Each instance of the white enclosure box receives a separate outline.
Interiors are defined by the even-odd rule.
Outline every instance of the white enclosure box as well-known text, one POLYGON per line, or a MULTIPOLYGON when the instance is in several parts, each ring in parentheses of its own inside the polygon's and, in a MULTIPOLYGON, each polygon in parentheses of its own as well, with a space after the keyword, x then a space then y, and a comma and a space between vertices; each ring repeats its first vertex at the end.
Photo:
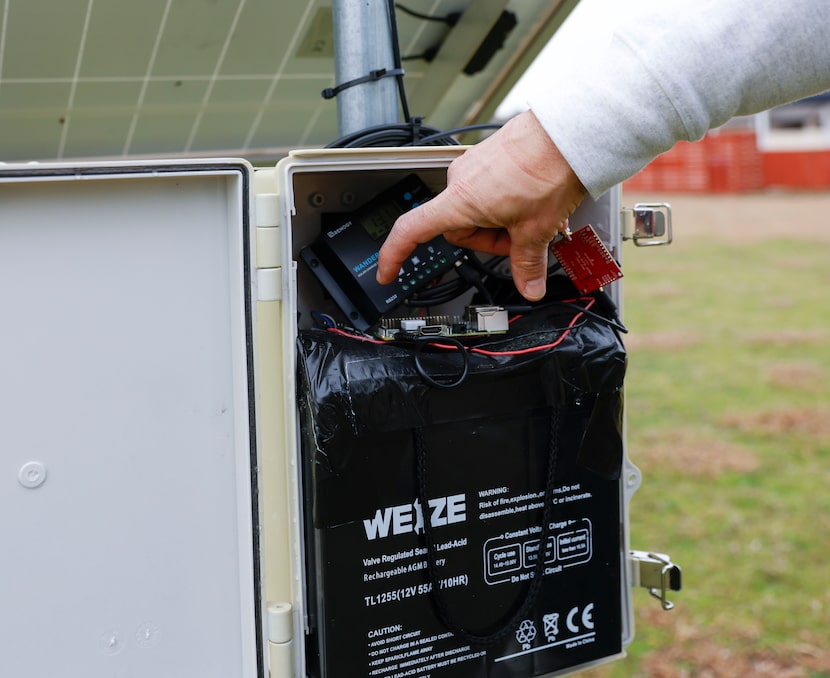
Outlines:
MULTIPOLYGON (((408 173, 415 172, 435 191, 445 186, 447 167, 460 147, 294 152, 274 169, 255 169, 242 160, 215 160, 0 166, 0 307, 5 325, 0 347, 0 509, 3 543, 0 559, 0 675, 33 678, 62 675, 180 678, 210 676, 287 678, 306 675, 309 583, 316 577, 307 553, 295 378, 295 344, 298 332, 310 324, 310 310, 338 313, 300 261, 299 251, 318 237, 321 211, 348 212, 408 173)), ((620 652, 632 637, 627 501, 639 483, 638 471, 625 460, 620 482, 619 614, 620 652)), ((588 201, 570 222, 590 222, 619 259, 619 192, 612 191, 598 203, 588 201)))

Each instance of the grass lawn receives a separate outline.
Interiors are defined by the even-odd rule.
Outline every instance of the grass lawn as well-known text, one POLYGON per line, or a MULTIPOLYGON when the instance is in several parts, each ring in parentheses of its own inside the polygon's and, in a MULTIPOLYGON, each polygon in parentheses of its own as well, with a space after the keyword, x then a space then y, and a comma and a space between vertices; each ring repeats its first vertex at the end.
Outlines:
MULTIPOLYGON (((666 552, 683 568, 684 590, 671 596, 677 608, 667 613, 643 590, 634 591, 636 638, 625 659, 586 673, 590 677, 671 676, 774 676, 778 678, 830 676, 830 244, 824 240, 787 239, 784 223, 779 237, 722 240, 706 235, 683 237, 682 224, 676 224, 676 243, 664 248, 624 248, 624 308, 629 356, 626 396, 629 457, 643 471, 643 484, 631 503, 631 547, 666 552)), ((751 233, 752 222, 734 225, 751 233)))

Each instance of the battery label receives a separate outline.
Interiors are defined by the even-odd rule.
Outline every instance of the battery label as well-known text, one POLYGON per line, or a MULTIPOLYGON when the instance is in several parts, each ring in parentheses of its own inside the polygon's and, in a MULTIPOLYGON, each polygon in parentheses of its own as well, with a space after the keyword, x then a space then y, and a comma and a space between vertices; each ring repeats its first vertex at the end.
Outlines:
MULTIPOLYGON (((417 499, 411 503, 396 506, 377 511, 374 517, 363 521, 367 539, 372 540, 385 537, 391 534, 395 535, 411 532, 423 532, 424 513, 417 499)), ((428 500, 427 515, 432 527, 455 523, 462 522, 466 519, 466 503, 464 494, 460 494, 447 497, 436 498, 428 500)))
MULTIPOLYGON (((541 540, 537 537, 542 528, 529 528, 516 532, 503 534, 488 540, 484 547, 485 581, 490 585, 495 585, 500 583, 525 581, 530 578, 536 566, 542 547, 541 540)), ((547 539, 544 550, 545 575, 561 572, 564 567, 572 567, 590 561, 592 550, 591 524, 589 519, 585 518, 578 521, 569 521, 552 524, 552 533, 547 539)))
MULTIPOLYGON (((332 666, 355 666, 355 674, 390 678, 428 675, 439 678, 501 675, 498 667, 531 663, 535 670, 515 675, 539 675, 620 652, 618 484, 602 480, 576 468, 572 460, 558 459, 567 480, 556 485, 550 493, 554 516, 543 546, 541 517, 545 494, 537 479, 544 477, 545 452, 520 460, 481 448, 453 454, 457 468, 433 455, 431 481, 442 494, 430 499, 425 518, 416 499, 403 494, 415 491, 411 483, 401 483, 402 501, 377 508, 361 520, 317 530, 317 562, 321 587, 317 592, 325 663, 318 676, 331 676, 332 666), (489 647, 465 643, 441 623, 434 611, 435 588, 464 628, 476 633, 496 632, 523 601, 540 557, 544 559, 544 582, 535 607, 517 628, 489 647), (423 539, 423 520, 431 519, 436 577, 430 577, 429 554, 423 539), (488 472, 467 473, 484 455, 488 472), (504 483, 494 494, 493 479, 504 483)), ((498 425, 502 430, 499 440, 529 425, 536 432, 529 436, 541 441, 547 427, 544 415, 525 421, 506 419, 472 423, 473 429, 498 425)), ((399 441, 396 463, 389 467, 390 456, 372 455, 376 473, 400 478, 400 464, 414 468, 413 453, 399 441)), ((437 432, 432 439, 441 439, 445 432, 437 432)))

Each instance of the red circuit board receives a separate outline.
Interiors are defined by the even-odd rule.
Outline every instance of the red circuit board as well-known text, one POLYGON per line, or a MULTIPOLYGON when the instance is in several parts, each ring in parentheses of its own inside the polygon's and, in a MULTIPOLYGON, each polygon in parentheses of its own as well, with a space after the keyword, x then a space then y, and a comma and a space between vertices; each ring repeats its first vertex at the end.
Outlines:
POLYGON ((580 293, 587 294, 623 277, 621 269, 594 230, 592 226, 587 225, 571 234, 551 244, 551 250, 580 293))

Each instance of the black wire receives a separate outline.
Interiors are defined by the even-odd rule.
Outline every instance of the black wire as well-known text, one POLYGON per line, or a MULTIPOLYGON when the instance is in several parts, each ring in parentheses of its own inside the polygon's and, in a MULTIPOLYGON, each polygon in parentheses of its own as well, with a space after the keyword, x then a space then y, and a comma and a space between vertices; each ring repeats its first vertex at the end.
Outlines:
POLYGON ((461 13, 453 13, 444 17, 434 16, 427 15, 410 9, 400 4, 396 4, 396 7, 400 10, 409 15, 423 20, 445 23, 451 26, 455 25, 461 13))
POLYGON ((429 308, 442 305, 453 301, 461 294, 469 290, 469 285, 466 288, 458 292, 448 293, 442 297, 426 298, 411 298, 405 301, 405 305, 411 308, 429 308))
MULTIPOLYGON (((513 280, 512 274, 506 273, 502 273, 493 268, 509 257, 504 256, 502 257, 496 257, 492 260, 481 264, 481 271, 487 274, 502 280, 513 280), (495 261, 495 259, 500 259, 500 261, 495 261)), ((547 277, 550 278, 551 276, 562 268, 561 264, 554 258, 553 260, 548 262, 547 277)))
POLYGON ((431 386, 444 389, 454 388, 464 382, 467 376, 469 367, 469 356, 464 346, 456 339, 444 336, 431 337, 426 336, 416 338, 414 356, 416 370, 421 377, 431 386), (462 366, 460 372, 453 380, 444 382, 437 380, 426 372, 421 361, 421 354, 424 347, 431 344, 448 345, 457 348, 462 358, 462 366))
POLYGON ((576 310, 585 315, 602 322, 612 328, 622 333, 628 333, 628 329, 620 321, 608 317, 600 313, 595 312, 576 303, 556 300, 551 300, 535 305, 505 305, 504 308, 510 313, 514 314, 535 312, 547 308, 555 306, 567 308, 576 310))
MULTIPOLYGON (((415 118, 408 123, 391 123, 367 128, 346 135, 328 144, 326 148, 353 148, 375 146, 411 146, 414 138, 419 140, 421 133, 425 132, 429 135, 437 134, 438 130, 430 127, 421 125, 420 118, 415 118)), ((442 143, 438 141, 431 142, 427 145, 453 145, 458 143, 454 140, 450 143, 442 143)))
POLYGON ((394 0, 388 0, 388 9, 390 30, 390 34, 392 45, 394 68, 401 70, 401 74, 396 76, 403 119, 409 123, 411 119, 403 78, 399 36, 397 25, 395 5, 394 0))
POLYGON ((470 263, 486 276, 494 278, 499 280, 512 281, 512 277, 508 274, 500 272, 495 268, 509 257, 506 256, 497 256, 493 257, 486 262, 482 262, 473 252, 469 256, 470 263))
POLYGON ((441 295, 451 292, 462 292, 469 288, 468 283, 460 278, 452 278, 415 293, 411 298, 419 299, 423 297, 428 298, 432 296, 441 295), (465 289, 459 289, 463 287, 465 289))
POLYGON ((562 301, 549 301, 550 305, 556 305, 580 310, 584 314, 606 324, 606 325, 623 333, 628 333, 628 329, 617 319, 609 317, 603 314, 599 313, 587 308, 582 307, 578 304, 562 301))
POLYGON ((430 47, 425 50, 419 54, 414 54, 402 56, 402 61, 407 61, 422 60, 431 63, 435 58, 437 54, 438 50, 436 47, 430 47))
POLYGON ((468 133, 474 131, 493 129, 498 129, 504 125, 501 123, 481 123, 468 125, 444 131, 434 133, 428 136, 421 138, 417 143, 413 141, 412 145, 428 145, 438 140, 460 134, 468 133))
POLYGON ((404 303, 410 307, 419 307, 424 308, 436 306, 452 301, 462 294, 468 291, 472 286, 468 283, 460 279, 453 279, 445 283, 418 293, 407 299, 404 303))
POLYGON ((496 129, 501 127, 501 123, 488 123, 474 124, 443 131, 432 127, 420 124, 422 119, 416 117, 405 123, 390 123, 364 129, 344 136, 328 144, 326 148, 349 148, 371 146, 410 146, 433 145, 457 145, 460 143, 453 136, 486 129, 496 129))
MULTIPOLYGON (((527 616, 536 603, 543 583, 546 547, 551 535, 551 524, 553 517, 553 497, 559 448, 559 422, 561 414, 559 406, 552 406, 549 428, 548 455, 542 514, 542 528, 540 536, 540 546, 532 577, 522 601, 512 614, 497 624, 495 630, 475 632, 461 626, 449 611, 447 602, 439 587, 440 577, 436 563, 437 554, 429 518, 425 516, 423 522, 423 536, 427 554, 427 571, 431 585, 431 597, 439 618, 452 633, 471 645, 482 646, 491 645, 513 632, 527 616)), ((413 432, 416 455, 416 472, 418 483, 418 496, 424 513, 428 505, 427 489, 426 442, 421 428, 414 428, 413 432)))

